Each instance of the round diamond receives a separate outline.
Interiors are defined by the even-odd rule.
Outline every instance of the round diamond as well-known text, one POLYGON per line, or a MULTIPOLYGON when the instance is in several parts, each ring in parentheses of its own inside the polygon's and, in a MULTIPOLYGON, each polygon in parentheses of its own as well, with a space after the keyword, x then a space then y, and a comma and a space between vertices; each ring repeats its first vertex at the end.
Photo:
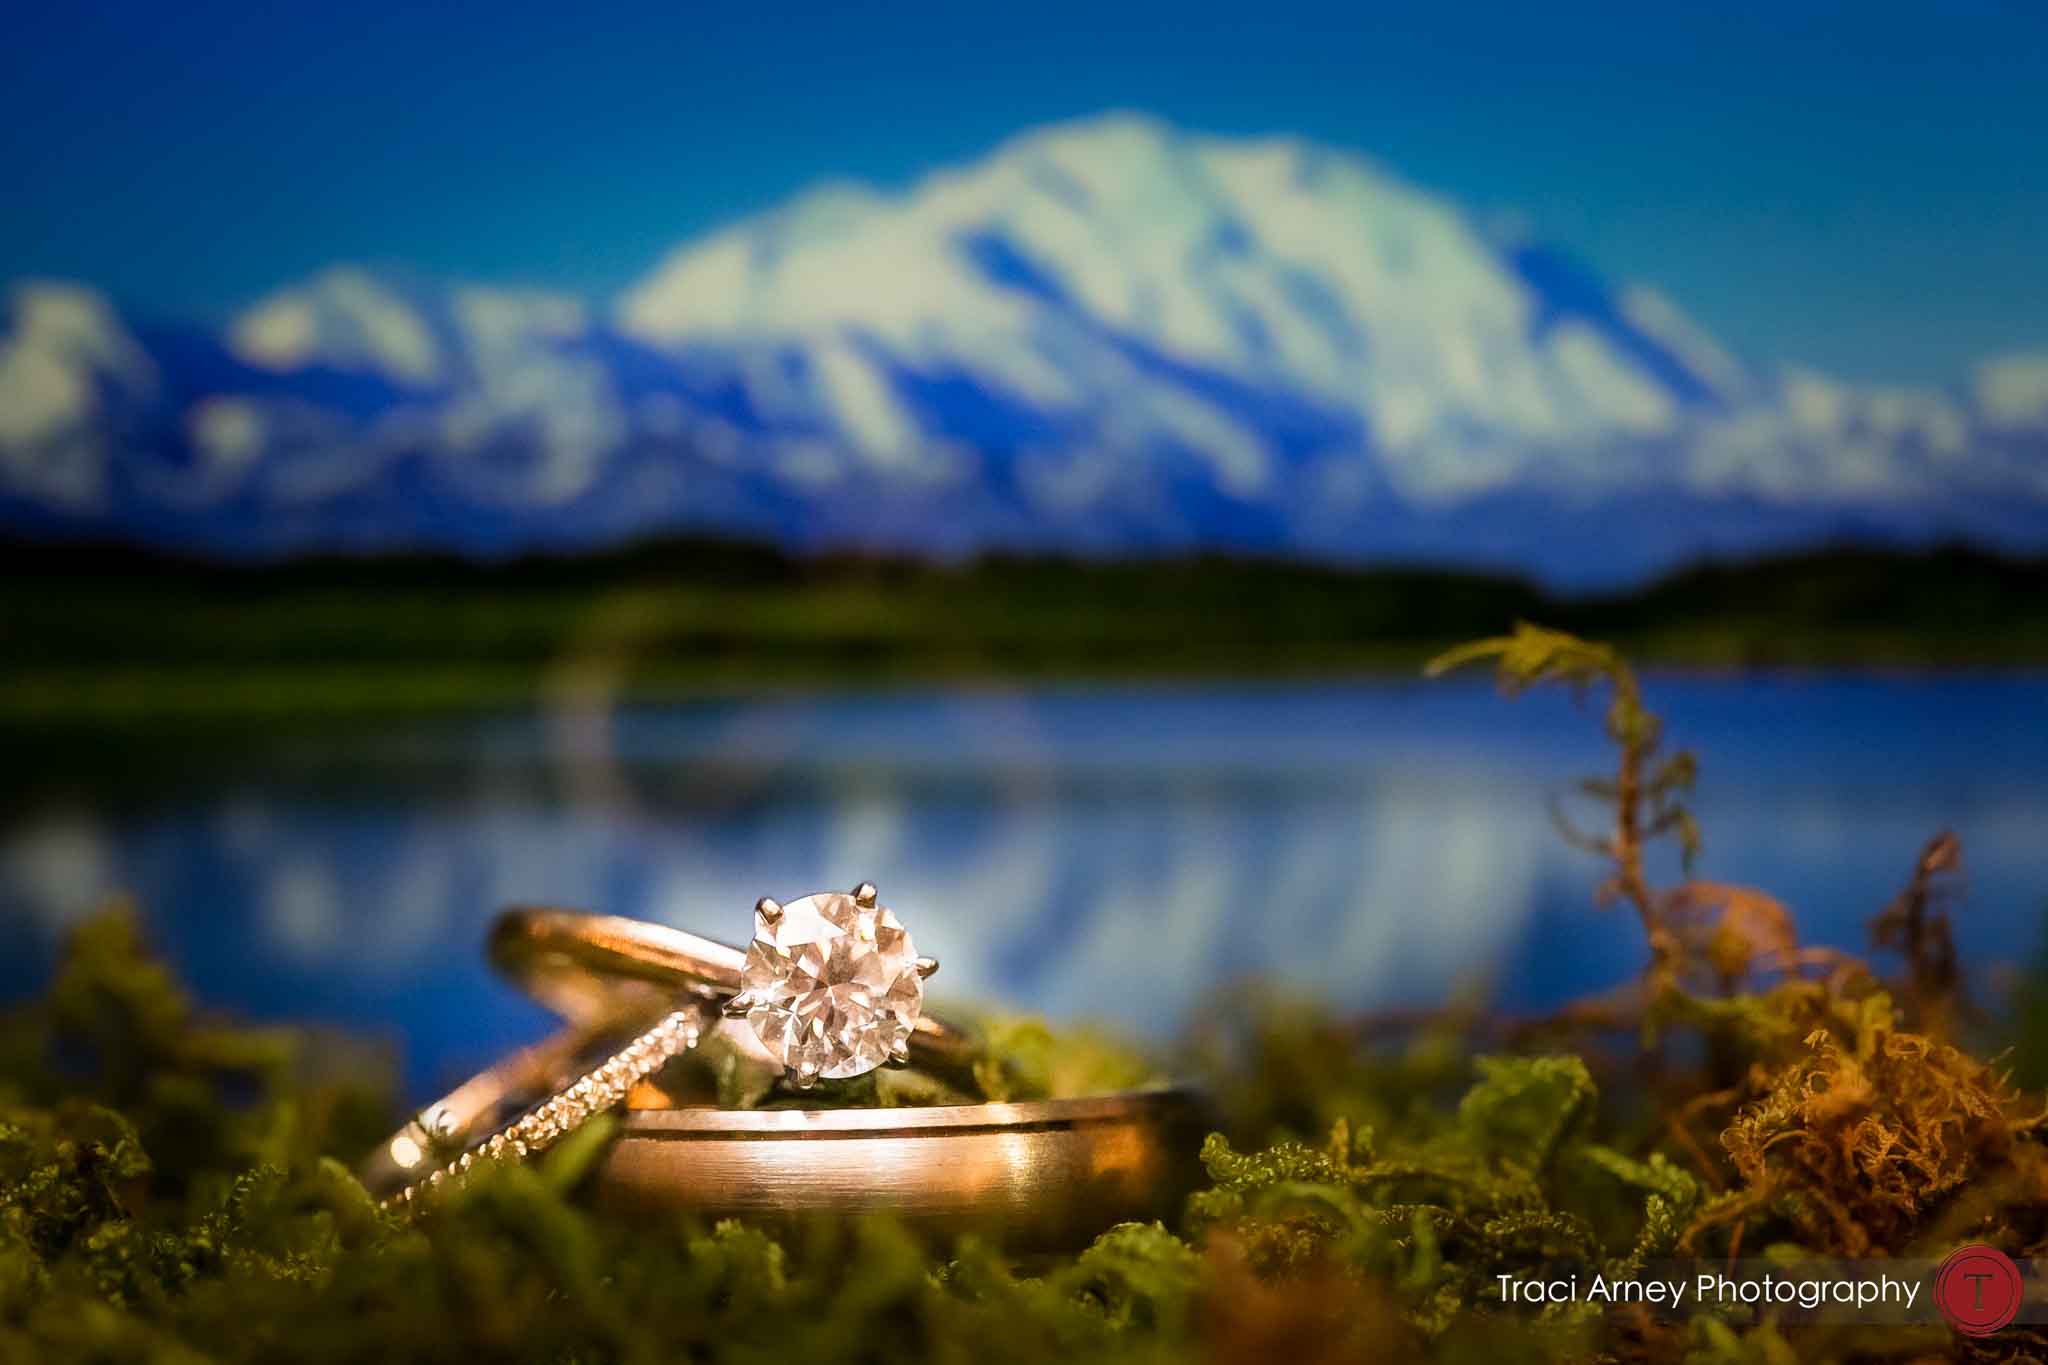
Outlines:
POLYGON ((922 1008, 922 984, 911 939, 888 908, 861 906, 853 895, 821 892, 786 904, 773 925, 759 919, 743 972, 743 988, 754 1003, 746 1018, 767 1050, 789 1070, 835 1080, 865 1074, 888 1060, 897 1044, 906 1040, 922 1008))

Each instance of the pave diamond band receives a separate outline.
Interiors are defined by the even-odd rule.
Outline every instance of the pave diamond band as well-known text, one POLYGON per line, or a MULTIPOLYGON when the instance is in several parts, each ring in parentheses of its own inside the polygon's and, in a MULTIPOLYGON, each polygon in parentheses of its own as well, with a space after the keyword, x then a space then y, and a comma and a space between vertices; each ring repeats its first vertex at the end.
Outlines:
POLYGON ((680 1054, 696 1046, 709 1022, 707 1005, 695 1002, 670 1012, 579 1070, 561 1070, 572 1055, 588 1052, 589 1030, 572 1028, 482 1074, 427 1109, 375 1153, 362 1172, 367 1187, 384 1193, 384 1204, 408 1210, 433 1191, 464 1176, 480 1161, 527 1158, 541 1153, 597 1115, 623 1104, 632 1088, 680 1054), (553 1092, 480 1141, 470 1142, 469 1135, 486 1126, 487 1119, 552 1072, 567 1079, 544 1079, 540 1088, 553 1092))

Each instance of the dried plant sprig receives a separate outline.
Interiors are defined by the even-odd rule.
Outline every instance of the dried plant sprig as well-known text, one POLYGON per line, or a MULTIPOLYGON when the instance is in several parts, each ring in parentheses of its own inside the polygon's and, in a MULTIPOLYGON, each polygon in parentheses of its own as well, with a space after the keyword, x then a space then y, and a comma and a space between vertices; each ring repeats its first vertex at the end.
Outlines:
POLYGON ((1906 975, 1899 992, 1909 1018, 1926 1032, 1942 1036, 1967 1005, 1947 907, 1954 883, 1962 874, 1961 841, 1953 832, 1944 830, 1932 838, 1922 849, 1902 891, 1870 923, 1874 946, 1899 952, 1905 961, 1906 975))
POLYGON ((1581 831, 1558 813, 1567 840, 1610 861, 1612 870, 1597 892, 1600 901, 1624 900, 1636 911, 1651 947, 1650 979, 1661 987, 1676 981, 1681 947, 1668 926, 1666 897, 1651 884, 1645 866, 1645 846, 1659 837, 1675 837, 1688 875, 1701 850, 1701 833, 1686 801, 1697 780, 1698 764, 1689 750, 1662 753, 1662 720, 1644 705, 1636 673, 1616 649, 1521 621, 1509 635, 1474 641, 1438 655, 1426 665, 1427 676, 1436 677, 1470 664, 1492 660, 1500 685, 1511 694, 1547 683, 1560 683, 1580 694, 1603 684, 1611 694, 1604 718, 1605 732, 1617 750, 1614 776, 1585 779, 1579 791, 1611 807, 1610 825, 1603 834, 1581 831))

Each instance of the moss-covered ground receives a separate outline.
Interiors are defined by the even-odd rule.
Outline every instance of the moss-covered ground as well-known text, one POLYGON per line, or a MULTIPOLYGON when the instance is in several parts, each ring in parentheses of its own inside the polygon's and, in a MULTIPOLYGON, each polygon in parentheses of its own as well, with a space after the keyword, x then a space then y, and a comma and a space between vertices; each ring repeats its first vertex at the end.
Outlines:
MULTIPOLYGON (((586 1206, 586 1176, 608 1130, 599 1123, 534 1166, 485 1168, 414 1222, 381 1212, 348 1167, 399 1119, 372 1054, 339 1042, 212 1019, 149 954, 136 917, 112 912, 80 927, 46 993, 0 1024, 0 1362, 504 1362, 1169 1361, 1829 1361, 2041 1358, 2048 1340, 2024 1326, 1971 1342, 1936 1327, 1793 1326, 1729 1315, 1665 1321, 1638 1309, 1574 1303, 1536 1310, 1502 1304, 1499 1276, 1572 1271, 1626 1276, 1655 1258, 1931 1258, 1964 1241, 1990 1241, 2023 1258, 2048 1251, 2048 1165, 2041 1102, 2006 1073, 2030 1065, 2023 1025, 2039 1008, 1974 1001, 1950 946, 1945 895, 1962 850, 1945 835, 1903 855, 1900 897, 1875 911, 1870 959, 1803 947, 1790 913, 1763 890, 1697 880, 1652 884, 1641 851, 1659 837, 1699 847, 1684 801, 1694 762, 1669 750, 1628 665, 1609 649, 1528 627, 1439 661, 1494 665, 1509 688, 1560 683, 1603 695, 1616 769, 1586 787, 1595 819, 1570 834, 1606 866, 1599 898, 1642 921, 1652 949, 1641 976, 1550 1017, 1506 1020, 1473 1007, 1402 1020, 1344 1019, 1278 991, 1253 992, 1174 1061, 1212 1087, 1223 1125, 1202 1150, 1210 1180, 1171 1225, 1117 1226, 1071 1256, 1017 1261, 987 1236, 931 1247, 885 1218, 780 1229, 607 1219, 586 1206)), ((1128 1082, 1138 1064, 1104 1043, 1014 1024, 996 1031, 983 1083, 1016 1094, 1076 1092, 1128 1082)))

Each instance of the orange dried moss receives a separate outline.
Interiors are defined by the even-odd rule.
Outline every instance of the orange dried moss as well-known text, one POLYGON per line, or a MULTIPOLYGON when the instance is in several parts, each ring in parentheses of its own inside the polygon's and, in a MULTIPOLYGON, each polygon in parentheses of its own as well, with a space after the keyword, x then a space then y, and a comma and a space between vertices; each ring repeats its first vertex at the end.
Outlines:
POLYGON ((1950 1046, 1916 1033, 1880 1028, 1869 1031, 1851 1052, 1829 1031, 1817 1030, 1805 1039, 1808 1055, 1777 1072, 1763 1098, 1740 1111, 1720 1138, 1741 1184, 1708 1207, 1686 1237, 1689 1246, 1703 1230, 1769 1212, 1783 1218, 1802 1245, 1850 1257, 1892 1254, 1903 1249, 1931 1212, 1962 1186, 2010 1163, 2015 1145, 2034 1121, 2015 1117, 2020 1096, 1993 1069, 1950 1046))

